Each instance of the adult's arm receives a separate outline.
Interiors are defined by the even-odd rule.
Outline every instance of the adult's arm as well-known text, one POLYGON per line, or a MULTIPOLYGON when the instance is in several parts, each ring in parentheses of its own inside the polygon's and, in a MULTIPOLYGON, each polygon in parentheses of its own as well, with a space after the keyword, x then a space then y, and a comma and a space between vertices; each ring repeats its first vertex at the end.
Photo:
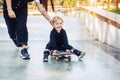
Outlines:
POLYGON ((10 18, 16 18, 16 16, 13 10, 12 9, 12 0, 6 0, 7 10, 8 10, 8 14, 10 18))
POLYGON ((42 3, 38 2, 38 0, 36 0, 36 4, 38 9, 45 18, 50 22, 51 20, 51 18, 48 14, 44 7, 43 7, 42 3))

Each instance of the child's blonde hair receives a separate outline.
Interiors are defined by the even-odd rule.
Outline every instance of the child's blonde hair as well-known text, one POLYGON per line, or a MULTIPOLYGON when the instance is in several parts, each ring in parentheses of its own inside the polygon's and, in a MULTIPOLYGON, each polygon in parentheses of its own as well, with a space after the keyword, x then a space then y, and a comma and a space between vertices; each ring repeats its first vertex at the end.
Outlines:
POLYGON ((62 18, 58 16, 55 16, 54 18, 53 16, 52 23, 53 24, 59 20, 62 20, 60 21, 64 22, 62 18))

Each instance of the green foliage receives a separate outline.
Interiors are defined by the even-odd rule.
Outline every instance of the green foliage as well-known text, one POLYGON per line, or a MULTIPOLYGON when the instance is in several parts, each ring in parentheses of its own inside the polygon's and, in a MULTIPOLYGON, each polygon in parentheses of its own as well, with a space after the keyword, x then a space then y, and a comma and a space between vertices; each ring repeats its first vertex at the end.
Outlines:
POLYGON ((3 2, 3 0, 0 0, 0 6, 2 6, 3 2))
POLYGON ((55 6, 56 4, 67 8, 69 8, 73 7, 77 4, 75 3, 83 0, 54 0, 55 2, 55 6))
POLYGON ((114 8, 105 9, 108 11, 115 13, 120 14, 120 9, 116 10, 115 6, 114 8))

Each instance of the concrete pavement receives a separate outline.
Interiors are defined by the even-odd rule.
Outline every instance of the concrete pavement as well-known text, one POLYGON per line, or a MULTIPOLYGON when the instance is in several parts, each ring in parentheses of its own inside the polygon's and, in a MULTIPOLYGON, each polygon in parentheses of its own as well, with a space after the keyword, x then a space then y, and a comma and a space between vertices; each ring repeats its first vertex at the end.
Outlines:
POLYGON ((52 28, 50 24, 41 16, 32 16, 28 17, 28 21, 29 41, 29 51, 31 58, 30 60, 22 60, 20 57, 20 49, 15 47, 15 46, 11 40, 9 39, 5 23, 4 22, 3 17, 0 17, 0 80, 74 80, 120 80, 120 58, 119 56, 120 50, 107 45, 102 43, 95 40, 89 35, 82 22, 77 18, 72 17, 68 16, 62 16, 65 22, 64 23, 64 27, 66 30, 70 44, 76 48, 82 51, 84 51, 88 54, 80 61, 78 61, 77 57, 74 55, 72 55, 72 59, 71 62, 62 61, 58 61, 52 60, 49 57, 49 61, 48 63, 44 63, 42 62, 43 54, 44 49, 49 39, 49 33, 52 28))

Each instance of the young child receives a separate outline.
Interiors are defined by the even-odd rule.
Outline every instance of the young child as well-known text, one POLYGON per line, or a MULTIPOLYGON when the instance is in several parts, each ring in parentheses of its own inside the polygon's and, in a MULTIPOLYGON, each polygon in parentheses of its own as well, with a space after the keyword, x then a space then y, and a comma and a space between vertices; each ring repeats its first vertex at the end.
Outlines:
POLYGON ((52 23, 53 28, 50 34, 50 40, 46 47, 45 52, 44 50, 44 55, 43 62, 48 62, 48 57, 50 53, 51 49, 53 52, 57 52, 61 50, 64 51, 70 51, 74 54, 78 56, 80 58, 84 57, 86 53, 84 52, 82 52, 74 48, 70 45, 68 44, 68 40, 66 32, 62 27, 63 25, 63 21, 64 23, 63 19, 57 16, 55 16, 52 20, 51 25, 52 23))

